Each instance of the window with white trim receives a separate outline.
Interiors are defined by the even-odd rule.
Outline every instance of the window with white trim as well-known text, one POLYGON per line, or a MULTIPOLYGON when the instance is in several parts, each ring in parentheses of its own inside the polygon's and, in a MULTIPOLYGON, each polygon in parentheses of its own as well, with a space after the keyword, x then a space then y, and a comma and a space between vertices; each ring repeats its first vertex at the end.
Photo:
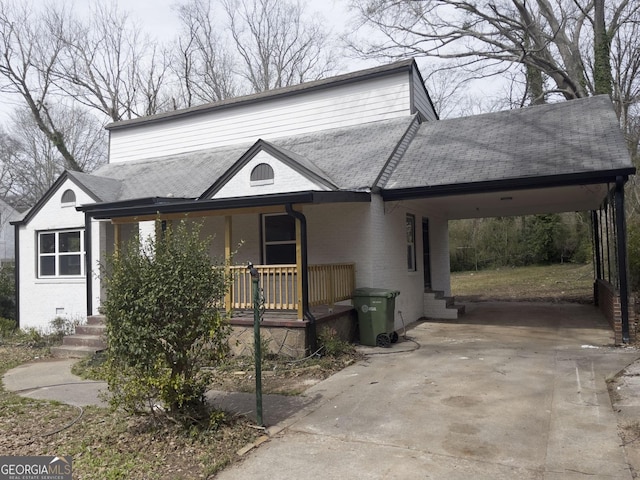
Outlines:
POLYGON ((53 231, 38 232, 38 278, 59 278, 80 277, 84 276, 84 232, 81 228, 75 230, 53 231))
POLYGON ((265 265, 282 264, 296 264, 296 242, 295 219, 287 214, 266 214, 262 216, 263 242, 263 261, 265 265))
POLYGON ((406 227, 407 249, 407 267, 408 271, 416 271, 416 257, 415 234, 415 216, 411 214, 406 214, 406 227))

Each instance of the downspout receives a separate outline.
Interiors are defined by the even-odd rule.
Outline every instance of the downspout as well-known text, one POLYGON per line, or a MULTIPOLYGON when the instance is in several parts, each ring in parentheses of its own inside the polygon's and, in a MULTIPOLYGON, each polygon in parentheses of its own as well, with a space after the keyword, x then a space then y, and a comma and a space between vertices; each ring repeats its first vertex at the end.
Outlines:
POLYGON ((309 298, 308 277, 308 260, 307 237, 307 224, 305 215, 302 213, 293 209, 291 204, 285 204, 286 213, 291 216, 300 221, 301 229, 302 270, 301 274, 302 280, 302 307, 305 318, 309 321, 308 325, 309 353, 316 352, 317 342, 316 319, 310 311, 308 299, 309 298))
POLYGON ((91 243, 92 239, 91 230, 91 217, 88 212, 85 212, 85 233, 84 237, 85 255, 85 270, 86 292, 86 300, 87 316, 93 315, 92 298, 92 285, 91 266, 92 262, 91 260, 92 254, 91 243))
POLYGON ((629 331, 628 292, 627 263, 626 224, 624 198, 624 190, 625 178, 621 176, 616 177, 615 202, 616 215, 615 215, 617 235, 618 265, 619 285, 622 328, 622 337, 623 343, 629 343, 630 338, 629 331))
POLYGON ((20 254, 19 231, 19 225, 14 225, 14 270, 15 292, 15 304, 16 326, 17 329, 20 329, 20 254))

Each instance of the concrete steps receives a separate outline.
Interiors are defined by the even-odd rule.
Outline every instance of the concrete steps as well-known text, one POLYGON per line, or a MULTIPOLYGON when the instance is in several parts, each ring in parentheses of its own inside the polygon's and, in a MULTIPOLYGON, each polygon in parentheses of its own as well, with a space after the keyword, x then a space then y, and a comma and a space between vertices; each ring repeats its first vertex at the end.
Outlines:
POLYGON ((465 313, 465 305, 455 305, 455 297, 445 296, 443 291, 426 290, 424 294, 424 315, 426 318, 439 319, 456 319, 465 313))
POLYGON ((90 356, 98 351, 103 350, 107 347, 105 335, 106 327, 104 316, 100 315, 95 315, 87 318, 87 324, 77 326, 75 334, 64 337, 62 345, 51 349, 52 355, 58 358, 80 358, 90 356))

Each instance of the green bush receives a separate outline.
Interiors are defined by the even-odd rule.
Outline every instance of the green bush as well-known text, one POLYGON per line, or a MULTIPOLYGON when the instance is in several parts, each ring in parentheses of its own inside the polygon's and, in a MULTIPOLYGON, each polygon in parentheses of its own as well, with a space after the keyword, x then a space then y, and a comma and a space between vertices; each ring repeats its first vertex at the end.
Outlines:
POLYGON ((16 303, 15 280, 15 266, 8 264, 0 266, 0 317, 15 320, 16 318, 16 303))
POLYGON ((335 329, 324 329, 318 336, 318 343, 322 348, 325 355, 332 357, 339 357, 346 354, 351 354, 355 352, 355 347, 350 343, 340 338, 335 329))
POLYGON ((0 317, 0 337, 5 337, 9 336, 15 332, 17 326, 15 320, 2 317, 0 317))
POLYGON ((636 292, 640 291, 640 220, 629 221, 627 230, 628 238, 627 237, 629 271, 630 275, 629 282, 632 291, 636 292))
POLYGON ((148 239, 141 248, 139 238, 134 238, 127 247, 110 257, 104 270, 107 297, 103 307, 107 322, 108 351, 107 356, 107 379, 112 405, 133 412, 153 412, 157 402, 168 412, 193 414, 203 411, 205 393, 209 379, 206 371, 200 368, 199 359, 206 355, 208 359, 223 359, 228 349, 227 340, 230 330, 223 308, 224 296, 228 287, 228 280, 222 267, 214 268, 208 253, 211 239, 201 240, 198 234, 202 226, 181 222, 153 239, 148 239))
POLYGON ((76 320, 61 316, 57 316, 52 320, 49 323, 51 334, 54 337, 60 340, 65 336, 74 334, 76 326, 80 323, 76 318, 76 320))

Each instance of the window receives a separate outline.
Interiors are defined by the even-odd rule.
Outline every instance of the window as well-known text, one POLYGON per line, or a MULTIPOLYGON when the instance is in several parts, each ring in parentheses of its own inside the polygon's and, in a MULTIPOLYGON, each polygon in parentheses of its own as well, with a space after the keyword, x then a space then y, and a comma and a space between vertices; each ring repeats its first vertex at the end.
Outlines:
POLYGON ((83 275, 84 241, 83 230, 71 230, 69 231, 41 232, 38 235, 38 276, 46 278, 53 277, 70 277, 83 275))
POLYGON ((275 214, 273 215, 263 215, 263 235, 264 239, 263 252, 264 263, 268 265, 277 264, 296 264, 296 243, 295 218, 285 214, 275 214))
POLYGON ((75 205, 76 201, 76 197, 75 193, 71 190, 69 189, 64 192, 61 199, 61 202, 63 206, 72 205, 76 206, 75 205))
POLYGON ((250 182, 251 186, 265 185, 274 183, 274 173, 273 168, 269 165, 265 163, 261 163, 256 166, 252 171, 250 177, 250 182))
POLYGON ((415 236, 415 216, 407 213, 406 218, 406 225, 407 247, 407 267, 408 271, 416 271, 416 259, 415 236))

